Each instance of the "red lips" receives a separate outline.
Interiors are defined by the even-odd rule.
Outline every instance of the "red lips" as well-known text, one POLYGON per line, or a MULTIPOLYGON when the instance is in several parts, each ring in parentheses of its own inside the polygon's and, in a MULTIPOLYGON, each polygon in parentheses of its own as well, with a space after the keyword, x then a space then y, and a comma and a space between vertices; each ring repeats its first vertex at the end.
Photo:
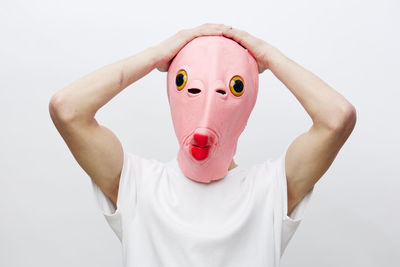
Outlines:
POLYGON ((211 138, 207 135, 200 134, 196 133, 197 134, 194 134, 192 142, 190 147, 192 156, 197 160, 203 160, 207 158, 208 156, 211 145, 211 138))

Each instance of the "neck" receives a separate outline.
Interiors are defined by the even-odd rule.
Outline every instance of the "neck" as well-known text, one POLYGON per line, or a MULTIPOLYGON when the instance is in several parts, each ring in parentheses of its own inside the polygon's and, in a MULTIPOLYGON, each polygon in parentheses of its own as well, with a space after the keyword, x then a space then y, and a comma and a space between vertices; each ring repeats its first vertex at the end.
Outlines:
POLYGON ((229 171, 234 168, 238 166, 234 161, 233 158, 229 167, 228 170, 229 171))

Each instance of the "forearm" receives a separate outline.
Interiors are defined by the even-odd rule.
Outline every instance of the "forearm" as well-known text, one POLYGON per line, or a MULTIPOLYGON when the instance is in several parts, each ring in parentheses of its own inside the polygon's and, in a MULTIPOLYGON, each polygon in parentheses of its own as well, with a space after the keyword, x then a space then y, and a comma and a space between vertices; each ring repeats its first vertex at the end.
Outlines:
POLYGON ((340 127, 344 124, 349 117, 354 116, 355 111, 353 106, 341 95, 333 89, 327 84, 309 71, 299 65, 284 55, 279 50, 274 47, 270 47, 267 54, 268 67, 275 76, 290 90, 313 120, 314 125, 324 126, 333 129, 340 127))
POLYGON ((88 74, 57 92, 53 97, 50 104, 56 107, 58 114, 68 120, 86 120, 93 119, 98 110, 126 87, 138 80, 150 72, 155 68, 157 57, 157 51, 154 47, 150 47, 130 57, 105 66, 88 74))

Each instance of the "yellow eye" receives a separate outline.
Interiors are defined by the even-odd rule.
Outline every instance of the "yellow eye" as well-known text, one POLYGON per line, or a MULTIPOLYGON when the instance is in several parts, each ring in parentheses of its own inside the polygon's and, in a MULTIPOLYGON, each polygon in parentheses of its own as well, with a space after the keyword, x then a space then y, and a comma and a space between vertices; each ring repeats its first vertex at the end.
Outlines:
POLYGON ((243 79, 239 76, 235 76, 231 79, 230 84, 230 89, 232 93, 236 96, 241 96, 243 94, 244 90, 244 83, 243 79))
POLYGON ((175 81, 177 88, 179 91, 183 89, 185 87, 187 80, 187 74, 185 70, 180 70, 177 75, 175 81))

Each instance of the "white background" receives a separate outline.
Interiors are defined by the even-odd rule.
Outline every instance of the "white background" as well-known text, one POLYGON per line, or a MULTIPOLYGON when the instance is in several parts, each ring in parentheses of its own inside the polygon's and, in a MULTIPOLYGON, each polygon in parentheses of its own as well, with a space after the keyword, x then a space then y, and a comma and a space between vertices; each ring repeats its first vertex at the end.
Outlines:
MULTIPOLYGON (((222 23, 244 30, 276 46, 286 55, 323 79, 356 107, 358 118, 355 129, 331 167, 317 184, 303 221, 283 256, 282 266, 394 266, 398 264, 400 244, 399 216, 400 190, 399 151, 400 92, 399 79, 399 4, 395 1, 296 1, 82 1, 29 1, 3 0, 0 5, 0 212, 0 266, 99 266, 122 266, 120 242, 107 224, 96 205, 89 178, 76 162, 50 119, 48 103, 52 95, 75 80, 103 66, 134 54, 167 38, 181 29, 194 27, 207 22, 222 23)), ((113 131, 127 150, 143 157, 167 161, 176 155, 178 146, 172 125, 166 93, 166 74, 155 70, 124 90, 101 109, 96 116, 99 122, 113 131)), ((260 88, 257 102, 247 127, 240 138, 235 159, 239 165, 246 166, 279 156, 287 145, 311 126, 311 119, 293 95, 269 70, 260 75, 260 88)))

